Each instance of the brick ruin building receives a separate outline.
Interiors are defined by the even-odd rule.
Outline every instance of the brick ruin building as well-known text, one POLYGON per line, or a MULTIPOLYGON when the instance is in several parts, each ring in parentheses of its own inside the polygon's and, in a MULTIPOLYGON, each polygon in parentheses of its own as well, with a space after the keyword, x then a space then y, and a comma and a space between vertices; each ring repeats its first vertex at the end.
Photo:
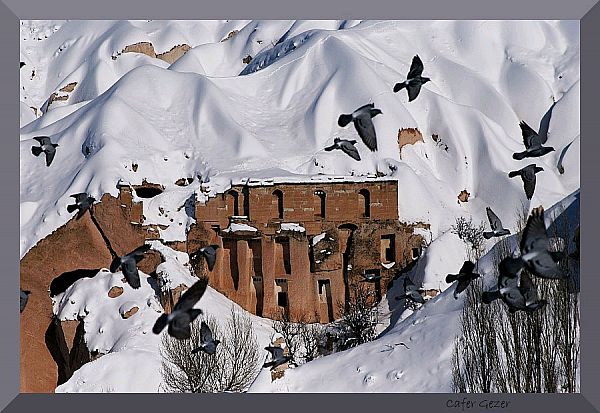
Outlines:
MULTIPOLYGON (((218 244, 217 262, 213 271, 208 274, 210 285, 252 313, 277 319, 286 308, 293 320, 329 322, 339 316, 338 303, 344 301, 349 293, 348 285, 360 281, 364 272, 379 273, 382 279, 376 283, 366 283, 380 295, 384 294, 393 275, 420 254, 421 236, 413 233, 413 226, 402 224, 398 218, 398 181, 375 178, 360 182, 346 180, 295 182, 249 182, 244 185, 234 185, 224 193, 195 204, 196 224, 191 226, 184 242, 165 243, 171 247, 191 254, 203 245, 218 244)), ((160 239, 158 225, 144 223, 143 201, 162 192, 162 186, 145 182, 138 186, 120 185, 117 199, 106 193, 94 207, 93 216, 87 212, 79 221, 73 218, 32 247, 20 261, 21 288, 32 291, 27 307, 20 317, 21 392, 52 392, 57 385, 67 380, 76 369, 98 355, 91 354, 83 338, 83 320, 59 321, 53 316, 50 296, 58 285, 61 291, 81 276, 92 276, 102 268, 107 268, 112 260, 109 247, 120 255, 130 251, 145 241, 160 239), (134 202, 133 192, 142 202, 134 202)), ((140 270, 153 277, 161 258, 158 252, 151 250, 139 264, 140 270)), ((181 286, 159 298, 167 312, 183 290, 181 286)), ((192 266, 197 275, 208 273, 205 262, 192 260, 192 266)))
MULTIPOLYGON (((285 311, 295 320, 330 322, 340 316, 340 303, 344 303, 351 292, 350 285, 363 280, 362 274, 368 273, 382 275, 379 281, 366 283, 380 299, 394 275, 420 255, 422 237, 414 233, 414 227, 400 222, 398 215, 398 181, 375 178, 359 182, 350 180, 314 182, 252 182, 242 185, 234 185, 226 192, 203 203, 196 203, 195 216, 197 223, 190 228, 187 239, 187 251, 191 253, 208 244, 219 244, 216 266, 209 274, 210 285, 249 311, 260 316, 276 319, 285 311)), ((196 274, 209 273, 203 260, 192 262, 196 274)))

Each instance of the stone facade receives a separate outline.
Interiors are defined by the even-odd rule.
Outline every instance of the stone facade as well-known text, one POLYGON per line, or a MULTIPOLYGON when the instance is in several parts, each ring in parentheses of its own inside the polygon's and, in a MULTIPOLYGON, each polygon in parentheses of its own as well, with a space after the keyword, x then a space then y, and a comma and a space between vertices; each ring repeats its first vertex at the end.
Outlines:
MULTIPOLYGON (((195 206, 196 224, 191 227, 185 242, 168 244, 174 248, 191 253, 208 244, 219 244, 215 268, 210 274, 203 259, 191 262, 197 275, 209 273, 210 285, 252 313, 271 318, 279 318, 282 310, 288 310, 292 320, 330 322, 340 315, 339 304, 345 302, 349 293, 348 285, 361 281, 363 272, 379 272, 382 280, 369 286, 382 295, 393 276, 420 254, 421 237, 413 233, 413 227, 401 223, 398 218, 398 182, 375 179, 364 182, 330 182, 282 183, 270 185, 235 185, 228 191, 195 206), (229 231, 233 227, 247 230, 229 231)), ((112 261, 111 250, 121 256, 149 240, 159 239, 157 227, 143 223, 143 200, 161 192, 162 186, 145 182, 138 187, 121 186, 119 196, 115 198, 106 193, 93 208, 93 214, 87 213, 79 220, 73 218, 31 248, 20 262, 21 288, 32 292, 27 306, 20 316, 21 392, 51 392, 84 363, 101 355, 90 354, 83 339, 82 321, 60 322, 53 316, 50 295, 62 292, 77 279, 108 267, 112 261), (136 191, 142 202, 134 203, 132 191, 136 191)), ((153 277, 161 258, 158 252, 151 250, 139 264, 139 269, 153 277)), ((182 285, 158 297, 168 313, 183 291, 182 285)), ((114 290, 98 293, 117 297, 121 292, 114 290)), ((135 316, 131 308, 123 316, 135 316)))
POLYGON ((288 311, 292 320, 329 322, 339 317, 341 304, 347 300, 351 284, 362 280, 365 273, 381 274, 381 280, 369 284, 379 297, 384 294, 395 273, 420 255, 422 237, 413 233, 413 227, 400 223, 398 215, 398 181, 377 179, 364 182, 327 182, 283 183, 268 185, 235 185, 228 191, 203 203, 196 203, 196 223, 188 233, 187 245, 189 254, 208 244, 219 244, 215 268, 209 273, 203 259, 192 263, 197 274, 208 274, 211 286, 256 315, 275 319, 280 317, 282 311, 288 311))

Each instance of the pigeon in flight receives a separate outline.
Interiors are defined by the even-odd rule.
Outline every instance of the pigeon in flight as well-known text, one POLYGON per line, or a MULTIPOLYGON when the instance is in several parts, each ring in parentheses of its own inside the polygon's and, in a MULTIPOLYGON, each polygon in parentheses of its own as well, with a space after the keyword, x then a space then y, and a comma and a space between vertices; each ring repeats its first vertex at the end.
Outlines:
POLYGON ((28 297, 31 292, 27 290, 24 290, 20 289, 20 312, 22 313, 28 301, 28 297))
POLYGON ((208 265, 209 271, 212 271, 215 265, 216 261, 216 251, 219 247, 219 245, 214 244, 212 245, 206 246, 199 249, 199 250, 192 254, 191 258, 196 259, 200 257, 200 256, 204 256, 208 265))
POLYGON ((519 270, 515 273, 513 268, 508 263, 511 257, 507 257, 500 262, 499 266, 498 289, 495 291, 483 292, 482 297, 483 303, 488 304, 497 299, 501 299, 509 308, 509 312, 513 313, 519 310, 531 312, 543 307, 547 302, 538 298, 537 290, 528 274, 519 270), (520 286, 518 276, 521 271, 521 277, 520 286))
POLYGON ((84 214, 86 210, 90 208, 95 201, 95 198, 87 195, 87 193, 80 193, 76 194, 70 195, 70 197, 75 198, 75 204, 69 205, 67 207, 67 212, 71 213, 78 209, 78 212, 76 218, 77 220, 81 218, 84 214))
POLYGON ((536 173, 543 171, 544 169, 534 164, 531 164, 517 171, 512 171, 507 175, 511 178, 517 176, 521 176, 524 184, 524 188, 526 195, 529 200, 533 197, 534 192, 536 183, 536 173))
MULTIPOLYGON (((195 304, 199 301, 205 292, 208 285, 208 277, 202 277, 188 289, 184 292, 170 314, 163 314, 158 318, 153 327, 153 333, 158 334, 168 325, 168 334, 178 339, 188 339, 191 335, 190 323, 194 321, 202 312, 202 310, 193 308, 195 304)), ((201 337, 203 336, 201 328, 201 337)))
POLYGON ((42 146, 38 147, 34 146, 30 149, 35 156, 39 156, 42 152, 45 153, 46 159, 46 165, 49 167, 55 157, 56 149, 54 149, 60 145, 52 143, 49 137, 45 136, 38 136, 33 138, 42 146))
POLYGON ((524 144, 526 149, 525 151, 513 154, 513 159, 521 160, 527 157, 531 158, 534 157, 540 157, 555 150, 553 147, 546 147, 542 146, 544 142, 543 138, 536 132, 525 122, 521 120, 520 125, 524 144))
POLYGON ((423 64, 421 60, 418 55, 414 55, 411 66, 409 72, 407 76, 407 80, 396 84, 393 89, 394 93, 396 93, 402 89, 406 87, 408 94, 409 102, 414 100, 418 95, 420 91, 422 85, 430 80, 430 78, 424 77, 421 76, 424 68, 423 64))
POLYGON ((272 371, 277 367, 291 360, 293 358, 289 355, 284 355, 284 351, 282 347, 269 346, 264 348, 271 353, 271 361, 264 363, 263 368, 270 367, 272 371))
POLYGON ((110 271, 114 273, 121 267, 124 276, 132 288, 137 289, 141 287, 139 273, 137 267, 137 263, 143 259, 145 253, 150 249, 150 245, 144 245, 121 257, 115 257, 110 266, 110 271))
POLYGON ((364 279, 360 281, 362 282, 375 282, 381 279, 381 274, 379 273, 362 273, 361 275, 363 278, 364 279))
POLYGON ((221 342, 218 340, 214 340, 213 335, 209 327, 203 320, 201 324, 200 337, 200 346, 191 351, 192 355, 202 351, 210 355, 215 354, 217 345, 221 342))
POLYGON ((502 222, 498 217, 492 210, 490 207, 486 207, 486 211, 487 215, 492 231, 490 232, 483 232, 484 239, 489 239, 492 237, 498 237, 510 234, 510 230, 503 228, 502 222))
POLYGON ((338 124, 340 127, 344 127, 352 121, 359 135, 367 147, 372 151, 377 151, 377 142, 375 129, 372 120, 372 118, 379 114, 382 114, 381 110, 374 108, 374 103, 370 103, 359 108, 351 114, 341 114, 338 120, 338 124))
POLYGON ((479 274, 472 272, 475 268, 475 264, 470 261, 465 261, 463 265, 458 274, 448 274, 446 278, 446 283, 451 283, 458 279, 457 285, 453 295, 456 300, 459 294, 467 288, 470 282, 481 276, 479 274))
POLYGON ((425 291, 421 289, 418 289, 416 285, 407 277, 404 280, 403 288, 404 287, 405 294, 396 298, 396 300, 400 300, 404 298, 408 299, 416 303, 424 304, 425 301, 421 294, 425 291))
POLYGON ((341 149, 345 153, 354 159, 360 161, 361 159, 358 151, 354 145, 357 143, 356 140, 343 140, 339 138, 334 138, 334 144, 328 147, 324 148, 325 151, 331 151, 335 149, 341 149))
POLYGON ((549 251, 549 241, 544 221, 544 211, 541 206, 532 210, 527 222, 521 238, 520 247, 521 256, 517 258, 509 257, 506 258, 506 265, 511 273, 515 273, 524 266, 533 274, 539 277, 553 279, 566 278, 569 274, 563 274, 558 267, 557 263, 564 255, 560 252, 549 251))

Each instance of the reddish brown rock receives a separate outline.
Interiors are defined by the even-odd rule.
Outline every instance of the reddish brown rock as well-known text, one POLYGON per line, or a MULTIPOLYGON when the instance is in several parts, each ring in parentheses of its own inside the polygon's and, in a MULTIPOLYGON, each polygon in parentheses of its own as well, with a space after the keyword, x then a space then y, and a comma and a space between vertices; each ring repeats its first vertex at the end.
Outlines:
POLYGON ((401 128, 398 133, 398 143, 400 151, 405 145, 414 144, 419 141, 423 142, 423 138, 421 132, 416 128, 401 128))
POLYGON ((466 189, 462 191, 459 193, 458 198, 459 203, 462 202, 468 202, 468 201, 470 194, 466 189))
POLYGON ((138 312, 139 308, 136 306, 135 306, 121 314, 121 316, 123 319, 127 319, 129 318, 138 312))
POLYGON ((111 298, 115 298, 120 296, 123 292, 123 288, 118 286, 114 286, 109 290, 108 295, 111 298))

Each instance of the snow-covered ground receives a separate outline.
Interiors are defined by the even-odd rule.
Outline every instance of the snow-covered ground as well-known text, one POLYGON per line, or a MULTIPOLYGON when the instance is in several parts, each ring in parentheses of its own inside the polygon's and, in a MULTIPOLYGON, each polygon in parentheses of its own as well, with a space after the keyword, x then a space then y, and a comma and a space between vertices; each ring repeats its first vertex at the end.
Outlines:
MULTIPOLYGON (((21 104, 20 164, 21 258, 36 243, 72 217, 66 210, 71 193, 86 192, 98 199, 105 193, 117 194, 117 182, 141 184, 143 179, 164 186, 164 193, 144 202, 145 222, 166 225, 160 236, 167 241, 182 240, 191 219, 181 207, 194 193, 200 201, 239 182, 271 182, 275 180, 346 179, 362 180, 379 174, 399 181, 399 216, 402 221, 430 223, 429 244, 413 275, 425 288, 446 290, 445 274, 458 269, 465 257, 463 244, 449 229, 459 215, 486 222, 485 207, 490 206, 514 234, 519 205, 550 207, 580 188, 579 67, 579 21, 22 21, 21 26, 21 104), (518 121, 524 120, 535 129, 555 100, 546 143, 557 150, 534 160, 514 161, 511 153, 524 150, 518 121), (367 150, 351 125, 341 129, 337 117, 372 101, 383 112, 374 119, 379 151, 367 150), (425 67, 423 75, 431 78, 415 101, 408 103, 406 92, 392 93, 394 83, 404 80, 414 54, 420 55, 425 67), (140 53, 120 53, 127 45, 150 41, 158 54, 184 43, 192 48, 173 64, 140 53), (526 200, 521 180, 508 178, 507 173, 534 162, 541 167, 533 200, 526 200), (46 135, 59 145, 51 167, 31 154, 34 136, 46 135), (356 139, 362 161, 358 162, 339 151, 323 151, 335 138, 356 139), (425 140, 398 150, 398 129, 417 127, 425 140), (561 151, 572 142, 563 158, 564 175, 556 167, 561 151), (465 189, 471 194, 467 203, 458 202, 457 195, 465 189), (53 91, 68 98, 46 104, 53 91), (195 178, 187 187, 174 184, 180 178, 195 178), (75 82, 72 92, 59 90, 75 82)), ((271 385, 264 372, 253 385, 251 391, 449 391, 449 357, 461 301, 444 292, 412 315, 399 315, 382 300, 385 334, 375 341, 346 352, 316 360, 293 371, 271 385)), ((57 391, 157 391, 159 381, 158 337, 147 333, 160 309, 147 282, 136 292, 120 282, 120 275, 101 272, 95 278, 80 280, 61 296, 64 301, 57 309, 63 318, 72 318, 86 309, 86 342, 107 355, 83 367, 57 391), (135 303, 140 310, 124 321, 118 311, 135 303), (114 284, 124 288, 124 294, 113 300, 105 294, 114 284)), ((210 288, 200 307, 212 310, 218 319, 227 315, 232 302, 210 288)), ((185 256, 165 262, 164 273, 185 281, 185 256)), ((272 333, 269 321, 254 317, 261 344, 267 344, 272 333)))

